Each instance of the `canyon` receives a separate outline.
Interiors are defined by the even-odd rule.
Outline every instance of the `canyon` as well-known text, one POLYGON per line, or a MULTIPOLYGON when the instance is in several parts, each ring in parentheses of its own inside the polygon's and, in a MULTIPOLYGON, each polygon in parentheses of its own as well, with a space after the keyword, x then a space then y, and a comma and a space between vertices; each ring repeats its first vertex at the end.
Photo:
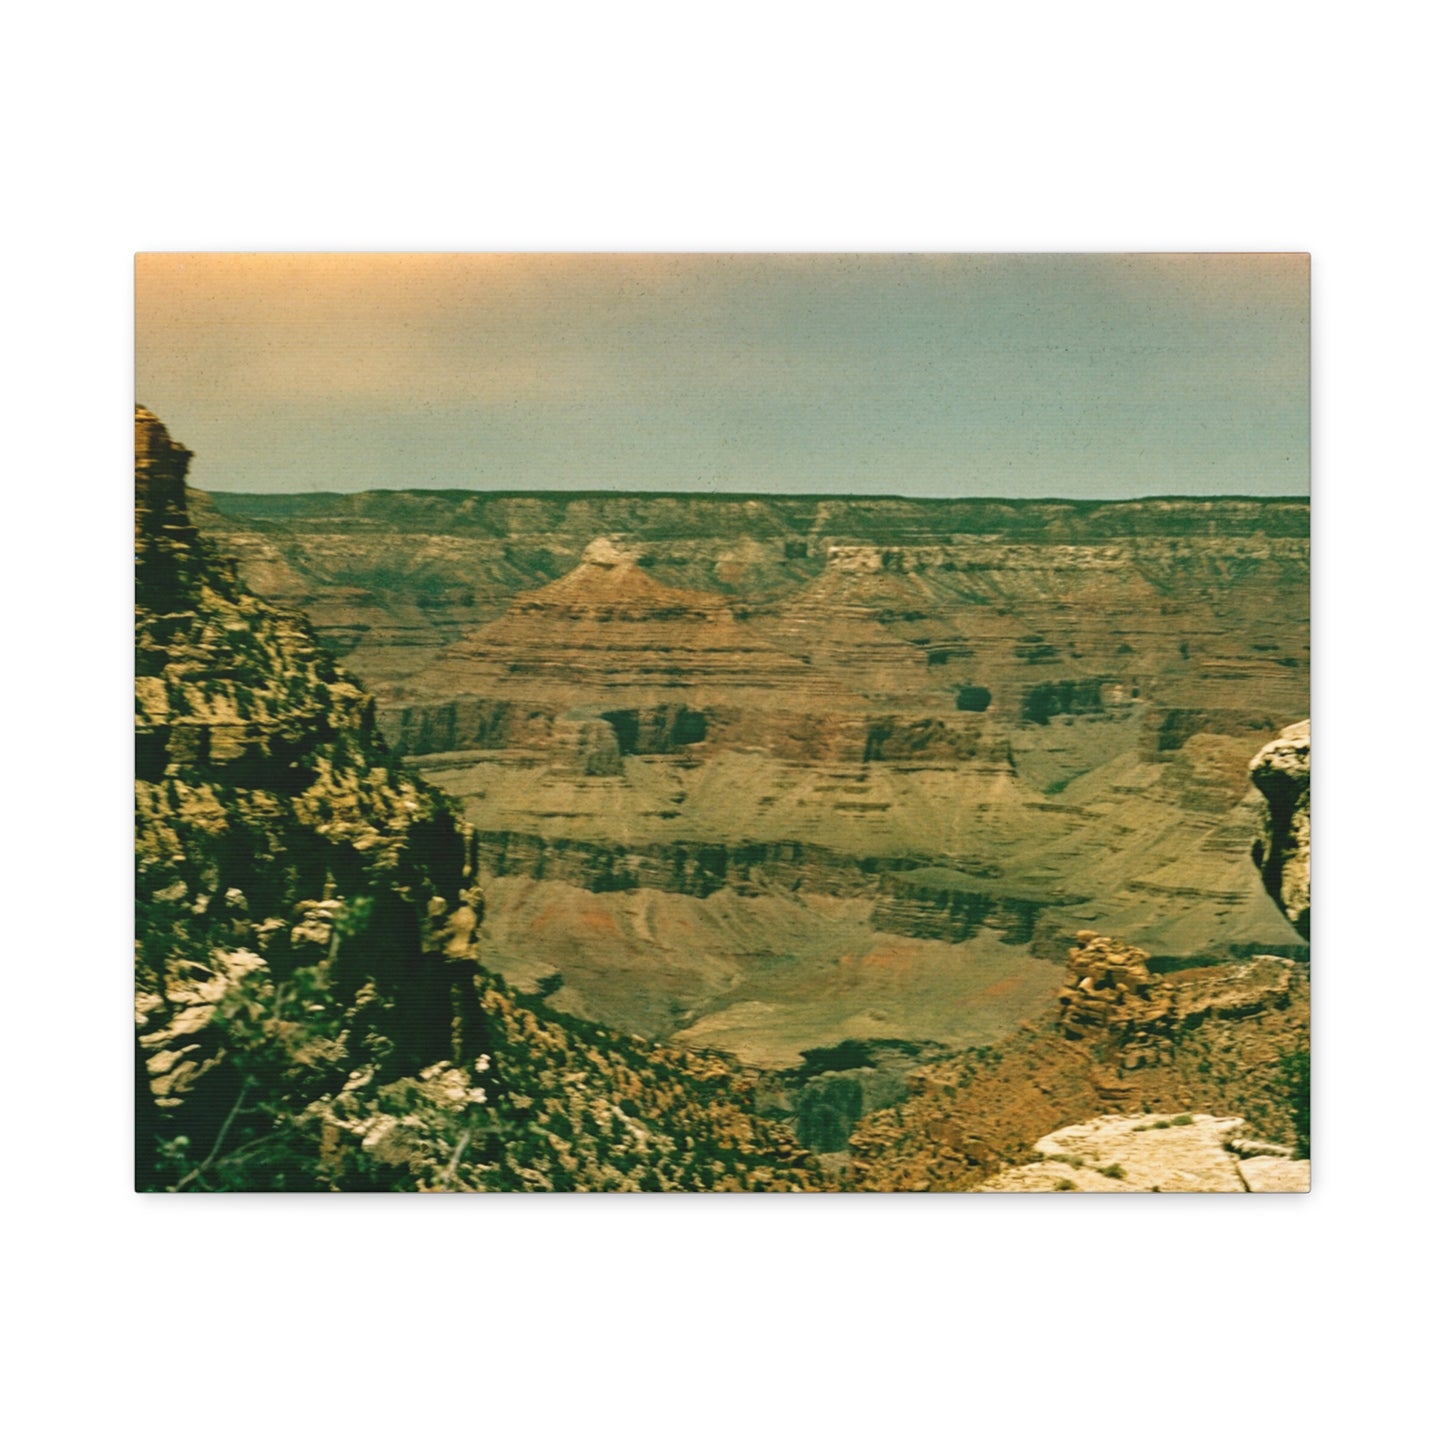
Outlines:
POLYGON ((1250 859, 1259 819, 1250 760, 1309 709, 1309 502, 1299 498, 1096 502, 563 493, 507 494, 401 491, 338 495, 191 494, 193 519, 258 595, 306 615, 323 645, 374 695, 380 733, 429 783, 453 795, 475 839, 481 957, 512 986, 569 1016, 678 1046, 720 1051, 775 1078, 788 1113, 836 1074, 851 1102, 839 1114, 823 1101, 819 1139, 902 1095, 904 1075, 931 1058, 995 1045, 1053 1008, 1080 930, 1106 930, 1148 953, 1156 973, 1217 969, 1262 955, 1299 963, 1308 947, 1270 899, 1250 859))
POLYGON ((821 1178, 788 1129, 753 1110, 754 1080, 714 1060, 559 1016, 538 999, 525 1000, 479 961, 478 928, 487 903, 478 883, 476 837, 445 796, 399 765, 376 725, 374 701, 319 642, 303 617, 259 599, 194 524, 185 481, 192 456, 152 413, 137 407, 135 430, 135 1184, 138 1191, 335 1190, 795 1190, 817 1188, 821 1178))

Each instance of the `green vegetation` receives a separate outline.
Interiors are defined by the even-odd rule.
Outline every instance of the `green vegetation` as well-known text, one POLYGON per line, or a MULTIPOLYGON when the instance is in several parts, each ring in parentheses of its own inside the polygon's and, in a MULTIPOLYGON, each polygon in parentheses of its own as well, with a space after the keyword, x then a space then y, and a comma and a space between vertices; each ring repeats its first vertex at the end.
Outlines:
POLYGON ((1042 790, 1045 796, 1056 796, 1063 792, 1075 779, 1084 775, 1087 769, 1066 774, 1045 784, 1042 790))
MULTIPOLYGON (((1102 712, 1103 708, 1100 679, 1064 680, 1037 685, 1029 690, 1023 702, 1023 721, 1047 726, 1053 716, 1102 712)), ((1055 649, 1044 647, 1036 641, 1032 647, 1014 650, 1029 653, 1027 660, 1045 660, 1053 655, 1055 649)))
POLYGON ((1195 1122, 1193 1114, 1181 1114, 1167 1118, 1161 1118, 1134 1126, 1133 1132, 1138 1132, 1188 1126, 1195 1122))
POLYGON ((873 1039, 869 1040, 845 1039, 837 1045, 811 1048, 802 1051, 803 1065, 796 1071, 799 1077, 806 1078, 817 1074, 842 1071, 872 1066, 883 1052, 895 1053, 908 1058, 917 1058, 924 1050, 924 1045, 914 1040, 896 1039, 873 1039))
POLYGON ((1307 1047, 1287 1054, 1280 1061, 1278 1072, 1279 1085, 1284 1095, 1295 1134, 1295 1158, 1310 1159, 1310 1130, 1311 1084, 1310 1051, 1307 1047))
MULTIPOLYGON (((187 1076, 181 1063, 155 1076, 167 1092, 138 1098, 138 1188, 153 1190, 761 1190, 815 1188, 817 1172, 787 1129, 756 1116, 750 1086, 728 1061, 660 1047, 554 1013, 538 999, 522 1000, 496 978, 461 965, 443 997, 456 1011, 430 1034, 408 1019, 408 999, 377 984, 388 939, 375 925, 385 900, 363 898, 322 908, 304 902, 291 911, 297 926, 272 938, 274 961, 247 949, 212 948, 208 965, 188 961, 202 950, 171 951, 153 994, 143 994, 142 1072, 189 1050, 198 1066, 187 1076), (465 1053, 447 1045, 448 1032, 466 1045, 465 1053)), ((146 926, 163 916, 174 938, 178 917, 146 910, 146 926)))
POLYGON ((798 1139, 806 1147, 821 1154, 846 1150, 851 1132, 864 1112, 862 1084, 855 1078, 839 1074, 810 1080, 800 1092, 795 1126, 798 1139))

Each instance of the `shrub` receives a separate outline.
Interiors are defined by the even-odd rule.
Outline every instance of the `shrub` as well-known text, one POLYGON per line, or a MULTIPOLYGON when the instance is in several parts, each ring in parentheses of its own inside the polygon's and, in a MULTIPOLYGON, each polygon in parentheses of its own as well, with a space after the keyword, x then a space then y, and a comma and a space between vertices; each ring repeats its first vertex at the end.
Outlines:
POLYGON ((1295 1134, 1295 1157, 1305 1159, 1310 1158, 1310 1117, 1311 1097, 1309 1048, 1288 1053, 1280 1060, 1278 1076, 1295 1134))

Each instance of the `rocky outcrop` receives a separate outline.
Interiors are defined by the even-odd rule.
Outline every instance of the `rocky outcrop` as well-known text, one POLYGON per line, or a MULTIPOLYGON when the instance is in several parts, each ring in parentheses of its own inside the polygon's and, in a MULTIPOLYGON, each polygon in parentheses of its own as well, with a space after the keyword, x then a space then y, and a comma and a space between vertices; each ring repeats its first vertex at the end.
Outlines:
POLYGON ((1166 1061, 1172 1054, 1173 990, 1148 970, 1146 952, 1084 930, 1078 936, 1079 946, 1070 950, 1066 983, 1060 993, 1060 1030, 1067 1039, 1099 1038, 1117 1051, 1120 1065, 1129 1070, 1142 1064, 1166 1061))
POLYGON ((1094 1052, 1125 1072, 1172 1060, 1177 1036, 1206 1019, 1240 1019, 1287 1007, 1299 974, 1299 965, 1287 959, 1261 955, 1244 962, 1188 972, 1176 979, 1151 972, 1147 953, 1117 940, 1082 931, 1069 954, 1067 979, 1059 995, 1059 1029, 1066 1039, 1087 1041, 1094 1052))
POLYGON ((446 701, 379 710, 379 718, 387 734, 405 754, 434 755, 475 750, 499 750, 516 749, 543 754, 549 749, 557 717, 565 710, 562 706, 460 697, 446 701))
MULTIPOLYGON (((1157 1131, 1186 1114, 1232 1121, 1225 1132, 1206 1141, 1213 1163, 1198 1177, 1223 1179, 1223 1188, 1254 1188, 1237 1167, 1240 1160, 1295 1161, 1284 1156, 1308 1153, 1309 972, 1306 964, 1271 956, 1160 975, 1148 969, 1148 956, 1116 939, 1086 933, 1072 953, 1057 1026, 1025 1027, 991 1047, 969 1049, 956 1058, 928 1064, 908 1077, 909 1098, 863 1118, 850 1141, 849 1179, 860 1189, 974 1189, 1012 1167, 1038 1164, 1036 1139, 1095 1116, 1148 1115, 1157 1131), (1226 1143, 1231 1160, 1217 1157, 1226 1143)), ((1069 1161, 999 1187, 1083 1189, 1215 1188, 1214 1183, 1172 1183, 1153 1172, 1132 1169, 1123 1155, 1101 1155, 1089 1177, 1076 1177, 1069 1161)), ((1128 1152, 1157 1147, 1140 1132, 1128 1152)), ((1299 1171, 1278 1171, 1286 1188, 1299 1171)))
POLYGON ((371 700, 337 668, 300 618, 275 611, 241 587, 234 568, 197 537, 188 520, 184 481, 189 456, 150 412, 136 410, 137 536, 136 678, 137 1030, 149 1086, 137 1127, 153 1139, 182 1133, 194 1148, 214 1143, 238 1084, 231 1009, 273 995, 282 977, 324 965, 335 988, 351 1000, 368 995, 353 1025, 374 1028, 384 1014, 389 1076, 396 1077, 440 1059, 480 1052, 484 1042, 475 996, 475 929, 481 901, 473 886, 473 842, 440 795, 398 770, 374 722, 371 700))
POLYGON ((1102 1116, 1052 1132, 1034 1144, 1039 1160, 1003 1170, 980 1186, 980 1192, 1309 1192, 1309 1162, 1266 1157, 1241 1158, 1237 1140, 1245 1121, 1239 1118, 1184 1114, 1176 1116, 1132 1114, 1102 1116))
POLYGON ((192 453, 174 443, 157 417, 144 408, 135 409, 135 548, 137 606, 165 608, 192 567, 198 538, 186 508, 186 477, 192 453))
POLYGON ((1247 1191, 1253 1193, 1308 1193, 1311 1186, 1311 1166, 1309 1160, 1262 1156, 1241 1158, 1238 1165, 1239 1173, 1247 1191))
POLYGON ((1309 939, 1310 917, 1310 722, 1306 720, 1288 728, 1254 758, 1250 766, 1250 778, 1265 800, 1259 815, 1259 829, 1252 856, 1268 893, 1303 938, 1309 939))

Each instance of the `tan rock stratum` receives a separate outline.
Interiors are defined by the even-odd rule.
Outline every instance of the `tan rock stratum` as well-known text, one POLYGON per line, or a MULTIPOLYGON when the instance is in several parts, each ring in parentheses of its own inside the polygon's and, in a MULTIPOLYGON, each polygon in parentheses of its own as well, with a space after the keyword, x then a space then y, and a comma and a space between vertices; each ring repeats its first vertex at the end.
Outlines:
POLYGON ((1034 1149, 1044 1158, 1002 1171, 982 1185, 979 1192, 1306 1192, 1309 1188, 1309 1163, 1269 1156, 1243 1159, 1233 1150, 1245 1121, 1234 1116, 1130 1114, 1103 1116, 1055 1131, 1037 1141, 1034 1149))

